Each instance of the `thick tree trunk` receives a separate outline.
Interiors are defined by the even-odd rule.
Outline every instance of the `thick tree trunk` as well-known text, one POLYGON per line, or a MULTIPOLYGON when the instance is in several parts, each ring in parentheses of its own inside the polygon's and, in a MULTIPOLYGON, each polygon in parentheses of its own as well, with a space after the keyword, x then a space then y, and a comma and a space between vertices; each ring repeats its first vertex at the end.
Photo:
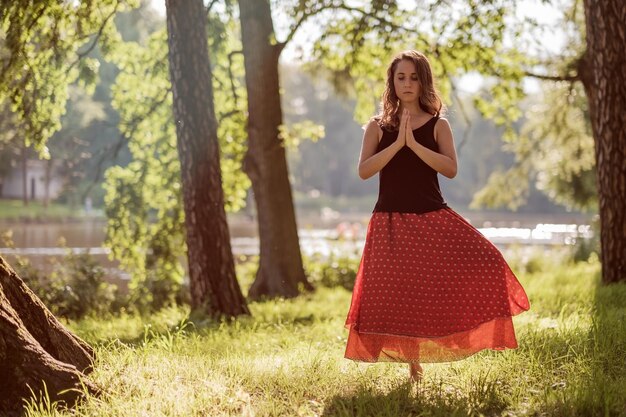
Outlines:
POLYGON ((623 1, 607 0, 585 0, 587 50, 580 66, 580 73, 588 99, 595 145, 600 219, 601 225, 601 245, 602 279, 605 283, 626 281, 626 99, 626 7, 623 1))
POLYGON ((260 243, 260 266, 255 280, 249 291, 248 298, 255 299, 264 296, 274 297, 279 296, 292 297, 298 295, 301 286, 307 290, 313 289, 306 278, 303 267, 285 151, 278 136, 282 117, 279 89, 278 60, 282 46, 272 42, 274 34, 269 0, 239 0, 246 82, 248 97, 248 150, 244 162, 244 170, 251 180, 257 208, 260 243))
POLYGON ((0 259, 0 283, 5 297, 23 323, 25 328, 41 346, 47 352, 55 359, 72 365, 82 372, 89 372, 95 355, 93 349, 85 342, 77 336, 67 330, 45 306, 41 301, 26 285, 1 256, 0 259))
POLYGON ((23 400, 31 397, 31 390, 39 396, 45 384, 49 396, 52 401, 61 401, 70 406, 82 396, 81 383, 92 393, 97 393, 98 389, 84 377, 80 370, 90 370, 93 351, 88 345, 65 329, 28 288, 4 260, 0 258, 0 415, 19 415, 23 407, 23 400), (63 392, 72 388, 78 389, 63 392))
POLYGON ((173 91, 178 150, 181 166, 181 170, 192 306, 197 309, 203 308, 208 314, 233 316, 250 313, 235 276, 234 263, 224 205, 217 133, 217 124, 214 112, 211 68, 208 53, 205 12, 202 0, 166 0, 170 74, 173 91))

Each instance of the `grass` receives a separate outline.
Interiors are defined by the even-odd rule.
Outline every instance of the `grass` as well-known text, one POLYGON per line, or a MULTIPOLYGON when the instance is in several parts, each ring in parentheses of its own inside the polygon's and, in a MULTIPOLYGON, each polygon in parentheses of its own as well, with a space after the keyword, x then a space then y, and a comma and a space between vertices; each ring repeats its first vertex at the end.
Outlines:
POLYGON ((72 209, 69 205, 54 203, 50 203, 47 208, 43 206, 43 203, 38 201, 30 201, 26 207, 21 200, 14 200, 0 199, 0 220, 20 221, 37 220, 61 220, 71 218, 81 218, 85 217, 85 211, 81 208, 72 209))
POLYGON ((320 288, 313 294, 289 300, 250 303, 253 317, 241 318, 231 323, 191 319, 186 308, 167 309, 147 318, 128 315, 104 319, 92 318, 69 324, 75 331, 97 348, 98 359, 90 378, 105 390, 100 398, 89 397, 73 411, 61 411, 43 400, 30 402, 29 416, 448 416, 626 416, 626 284, 599 287, 599 263, 593 260, 573 265, 546 262, 542 269, 518 275, 530 298, 531 310, 514 317, 519 349, 500 351, 483 351, 462 361, 438 364, 424 364, 425 380, 417 387, 407 383, 408 365, 395 363, 358 364, 343 358, 347 332, 343 325, 352 294, 342 288, 320 288))

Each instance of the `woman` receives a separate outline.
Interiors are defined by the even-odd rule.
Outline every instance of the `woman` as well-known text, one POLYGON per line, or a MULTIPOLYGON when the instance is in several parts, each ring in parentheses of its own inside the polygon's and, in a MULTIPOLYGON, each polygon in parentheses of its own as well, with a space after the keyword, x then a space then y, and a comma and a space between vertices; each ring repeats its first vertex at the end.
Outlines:
POLYGON ((353 291, 351 304, 345 324, 349 331, 345 357, 357 361, 375 362, 382 361, 408 362, 411 381, 420 381, 423 372, 420 362, 445 362, 461 359, 487 348, 497 350, 518 347, 511 316, 529 310, 530 306, 526 293, 497 248, 477 230, 446 204, 440 190, 437 177, 438 173, 453 179, 457 173, 457 160, 452 132, 448 121, 441 117, 442 102, 435 88, 430 64, 424 55, 416 51, 404 51, 396 56, 388 67, 386 87, 382 99, 382 113, 370 120, 365 129, 359 163, 359 174, 364 180, 379 172, 379 196, 368 226, 365 245, 353 291))

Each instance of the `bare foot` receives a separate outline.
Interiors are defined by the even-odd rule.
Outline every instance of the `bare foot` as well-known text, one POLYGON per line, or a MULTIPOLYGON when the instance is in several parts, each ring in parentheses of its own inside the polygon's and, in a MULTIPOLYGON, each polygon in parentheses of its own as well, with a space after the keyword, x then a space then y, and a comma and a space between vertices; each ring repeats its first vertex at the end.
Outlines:
POLYGON ((423 369, 419 363, 409 363, 410 375, 410 380, 413 382, 420 382, 423 376, 423 369))

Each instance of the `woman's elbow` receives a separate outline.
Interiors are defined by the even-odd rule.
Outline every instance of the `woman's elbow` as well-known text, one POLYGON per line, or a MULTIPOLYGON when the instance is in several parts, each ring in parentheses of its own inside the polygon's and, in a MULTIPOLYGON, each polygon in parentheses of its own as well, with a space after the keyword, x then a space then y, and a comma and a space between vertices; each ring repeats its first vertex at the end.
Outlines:
POLYGON ((370 178, 373 174, 370 173, 360 168, 359 167, 358 173, 359 177, 363 180, 366 180, 370 178))
POLYGON ((446 171, 448 172, 443 173, 447 178, 452 179, 457 176, 457 167, 454 167, 448 170, 446 171))

